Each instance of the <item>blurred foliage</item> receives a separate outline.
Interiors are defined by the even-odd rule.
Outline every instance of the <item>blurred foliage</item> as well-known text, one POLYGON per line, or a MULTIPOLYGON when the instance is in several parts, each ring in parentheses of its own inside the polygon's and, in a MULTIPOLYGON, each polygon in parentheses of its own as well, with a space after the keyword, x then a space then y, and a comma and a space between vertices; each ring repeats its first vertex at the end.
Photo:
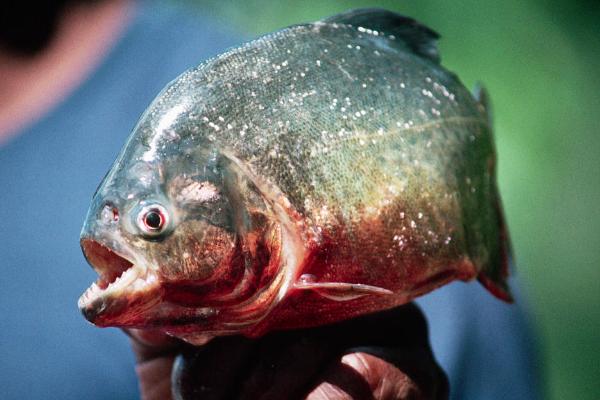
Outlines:
POLYGON ((414 17, 442 34, 440 46, 444 66, 457 73, 469 88, 479 81, 484 82, 492 95, 499 162, 500 184, 515 252, 519 279, 530 300, 533 318, 541 337, 547 393, 551 399, 597 399, 600 393, 600 220, 600 128, 600 1, 538 0, 462 0, 458 1, 426 0, 386 1, 285 1, 187 0, 202 8, 202 12, 251 35, 261 34, 292 24, 315 20, 350 8, 363 7, 382 7, 414 17))

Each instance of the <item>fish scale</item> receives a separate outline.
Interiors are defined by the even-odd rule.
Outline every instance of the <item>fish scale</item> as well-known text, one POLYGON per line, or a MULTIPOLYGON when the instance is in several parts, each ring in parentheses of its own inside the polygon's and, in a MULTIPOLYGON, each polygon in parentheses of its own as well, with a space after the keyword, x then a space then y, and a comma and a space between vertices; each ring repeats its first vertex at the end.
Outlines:
MULTIPOLYGON (((413 175, 414 163, 384 162, 374 167, 360 169, 357 164, 377 162, 373 154, 390 159, 402 153, 403 143, 409 141, 411 158, 417 159, 424 169, 430 162, 440 164, 439 155, 422 140, 430 130, 448 149, 457 138, 435 127, 445 125, 444 117, 433 118, 422 115, 417 111, 436 107, 456 121, 459 129, 464 117, 464 125, 485 123, 470 94, 448 73, 444 83, 458 93, 440 105, 421 93, 425 86, 428 71, 422 71, 421 59, 396 60, 394 51, 380 49, 381 61, 366 54, 368 50, 347 49, 347 43, 365 42, 356 28, 338 24, 334 29, 323 25, 316 32, 325 47, 314 53, 313 47, 299 51, 292 60, 284 47, 288 42, 301 43, 306 40, 303 36, 315 37, 315 29, 311 26, 298 26, 258 41, 235 52, 229 53, 183 75, 161 101, 159 107, 169 107, 169 102, 180 104, 182 97, 190 97, 189 102, 206 110, 192 110, 208 121, 202 121, 204 138, 209 146, 229 148, 252 165, 256 172, 274 181, 299 211, 303 211, 303 200, 308 197, 338 207, 349 213, 356 202, 363 202, 364 194, 387 182, 379 182, 380 171, 395 169, 391 175, 402 177, 413 175), (374 92, 345 86, 348 79, 339 68, 339 63, 360 78, 366 65, 377 76, 386 77, 387 86, 374 85, 378 90, 374 92), (254 76, 285 62, 286 66, 266 85, 254 76), (217 90, 214 111, 203 102, 204 89, 213 87, 217 90), (260 56, 257 62, 252 62, 252 55, 266 44, 269 57, 260 56), (322 109, 334 99, 342 104, 338 110, 322 109), (377 117, 355 114, 364 110, 377 110, 377 117), (392 155, 381 154, 381 146, 394 146, 392 155), (217 85, 223 81, 231 83, 231 87, 223 88, 217 85), (233 98, 237 99, 235 104, 221 105, 233 98), (414 69, 420 72, 410 77, 408 71, 414 69), (210 124, 225 125, 217 130, 210 124), (313 61, 323 59, 320 67, 313 61), (292 80, 303 72, 304 78, 292 80), (397 122, 411 126, 397 127, 397 122), (280 128, 277 121, 283 121, 284 127, 280 128), (224 122, 219 122, 218 116, 225 118, 224 122), (470 107, 463 106, 467 99, 470 107), (379 138, 379 144, 371 142, 379 138)), ((477 126, 455 132, 464 136, 477 133, 477 126)), ((181 113, 182 124, 196 124, 181 113)), ((356 78, 351 84, 360 85, 360 79, 356 78)), ((156 135, 156 130, 148 129, 149 134, 156 135)))

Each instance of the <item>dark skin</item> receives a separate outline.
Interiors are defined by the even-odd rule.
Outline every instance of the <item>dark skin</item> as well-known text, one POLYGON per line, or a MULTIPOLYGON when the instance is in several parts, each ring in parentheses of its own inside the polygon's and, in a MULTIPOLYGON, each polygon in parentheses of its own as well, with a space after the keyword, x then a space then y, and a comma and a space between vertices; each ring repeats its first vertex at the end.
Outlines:
POLYGON ((273 332, 258 339, 251 339, 235 336, 217 338, 200 347, 191 346, 156 332, 135 330, 129 331, 138 363, 136 368, 140 382, 140 390, 144 399, 169 399, 172 392, 176 394, 175 399, 308 399, 313 400, 322 399, 343 400, 448 399, 448 380, 434 359, 428 340, 426 320, 420 310, 413 303, 404 306, 327 326, 307 329, 273 332))

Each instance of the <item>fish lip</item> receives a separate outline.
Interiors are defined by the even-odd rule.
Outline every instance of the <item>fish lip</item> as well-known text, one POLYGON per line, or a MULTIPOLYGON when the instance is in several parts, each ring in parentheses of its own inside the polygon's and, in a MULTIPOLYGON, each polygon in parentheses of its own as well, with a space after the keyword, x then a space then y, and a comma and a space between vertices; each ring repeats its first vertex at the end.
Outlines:
POLYGON ((136 263, 132 256, 128 256, 93 238, 82 237, 81 246, 87 261, 99 275, 99 279, 91 284, 78 300, 78 307, 85 318, 91 323, 102 326, 117 325, 125 325, 124 315, 129 308, 135 308, 136 315, 141 313, 142 309, 148 308, 150 304, 144 307, 148 294, 159 287, 157 275, 143 263, 136 263))

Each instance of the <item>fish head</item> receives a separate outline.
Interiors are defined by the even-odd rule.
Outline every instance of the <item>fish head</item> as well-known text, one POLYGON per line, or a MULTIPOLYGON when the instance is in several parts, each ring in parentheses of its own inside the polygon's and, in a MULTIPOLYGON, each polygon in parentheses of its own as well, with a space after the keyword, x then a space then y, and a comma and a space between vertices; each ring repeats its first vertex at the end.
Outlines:
POLYGON ((231 182, 235 178, 219 153, 207 142, 201 146, 180 132, 186 129, 178 124, 180 109, 169 107, 155 107, 141 119, 115 163, 95 193, 81 233, 81 246, 86 259, 99 274, 99 278, 79 299, 79 307, 86 319, 98 326, 145 327, 154 326, 163 327, 207 320, 219 310, 210 299, 218 299, 221 293, 230 289, 225 282, 236 282, 232 275, 237 273, 243 265, 237 220, 244 220, 244 206, 236 203, 239 197, 231 182), (238 208, 234 213, 234 202, 238 208))

